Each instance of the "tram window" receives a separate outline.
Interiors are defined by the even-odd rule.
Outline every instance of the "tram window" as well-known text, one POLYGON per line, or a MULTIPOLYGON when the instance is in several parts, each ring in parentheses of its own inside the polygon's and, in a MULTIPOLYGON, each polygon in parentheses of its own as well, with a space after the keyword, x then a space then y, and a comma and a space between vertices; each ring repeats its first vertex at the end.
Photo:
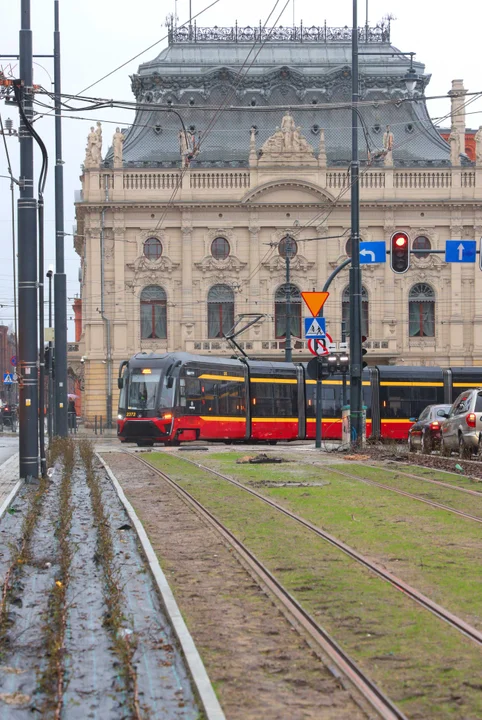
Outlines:
POLYGON ((273 417, 273 385, 270 383, 255 383, 251 383, 252 409, 252 415, 255 417, 273 417))
POLYGON ((200 414, 201 410, 201 382, 196 378, 183 378, 180 382, 180 401, 181 407, 185 407, 189 414, 200 414))
POLYGON ((159 382, 160 380, 161 370, 151 369, 151 373, 143 373, 141 369, 133 371, 129 379, 128 400, 128 409, 148 409, 152 410, 155 409, 155 404, 159 382))
POLYGON ((298 413, 297 410, 297 385, 295 384, 273 383, 272 388, 273 388, 274 408, 274 417, 296 417, 298 413))
POLYGON ((167 386, 168 380, 168 376, 164 376, 161 386, 161 390, 159 402, 159 408, 173 408, 174 391, 174 386, 169 387, 167 386))
POLYGON ((381 414, 381 419, 407 419, 411 417, 419 417, 421 413, 427 405, 443 403, 443 387, 418 386, 392 387, 388 386, 380 388, 381 414))
POLYGON ((243 416, 246 410, 245 389, 244 382, 224 381, 218 382, 218 409, 220 415, 233 416, 243 416))
POLYGON ((118 406, 120 411, 121 411, 125 412, 127 408, 127 398, 126 377, 124 374, 124 383, 122 388, 120 392, 118 406))
MULTIPOLYGON (((341 387, 337 386, 329 386, 322 384, 322 417, 329 418, 341 418, 342 410, 342 394, 341 387)), ((316 416, 316 384, 310 384, 306 386, 306 417, 311 418, 316 416)))

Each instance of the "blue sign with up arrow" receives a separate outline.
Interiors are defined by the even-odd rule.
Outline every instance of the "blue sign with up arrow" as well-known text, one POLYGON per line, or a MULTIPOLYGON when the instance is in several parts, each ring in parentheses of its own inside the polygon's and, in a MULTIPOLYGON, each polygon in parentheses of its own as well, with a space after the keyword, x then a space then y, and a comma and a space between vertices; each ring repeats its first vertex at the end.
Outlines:
POLYGON ((386 246, 384 241, 376 241, 372 242, 360 242, 360 264, 365 264, 386 263, 386 246))
POLYGON ((324 339, 326 336, 326 319, 323 317, 313 317, 309 318, 304 318, 305 330, 305 335, 306 339, 324 339))
POLYGON ((475 263, 476 257, 476 241, 468 240, 446 240, 445 261, 447 262, 470 263, 475 263))

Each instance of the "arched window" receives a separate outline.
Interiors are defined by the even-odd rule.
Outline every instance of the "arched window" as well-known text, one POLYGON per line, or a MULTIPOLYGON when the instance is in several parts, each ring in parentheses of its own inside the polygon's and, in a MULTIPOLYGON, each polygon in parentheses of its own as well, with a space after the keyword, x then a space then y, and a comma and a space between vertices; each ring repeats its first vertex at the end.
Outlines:
POLYGON ((230 247, 228 242, 225 238, 221 237, 216 237, 213 241, 211 245, 211 253, 213 257, 218 260, 225 260, 229 256, 230 252, 230 247))
POLYGON ((151 260, 155 260, 162 256, 162 245, 159 239, 152 237, 145 241, 143 250, 145 257, 151 260))
POLYGON ((159 286, 152 285, 145 287, 141 294, 141 339, 167 339, 167 301, 166 294, 163 288, 159 286))
POLYGON ((220 284, 212 287, 209 291, 207 300, 208 306, 208 338, 214 338, 223 337, 234 326, 234 292, 228 285, 220 284))
MULTIPOLYGON (((412 245, 412 249, 417 250, 431 250, 431 242, 427 237, 423 236, 419 236, 414 240, 412 245)), ((414 257, 417 258, 427 258, 429 255, 428 251, 427 253, 416 253, 414 257)))
MULTIPOLYGON (((342 299, 342 320, 345 324, 345 331, 348 336, 350 333, 350 292, 349 287, 346 287, 343 292, 342 299)), ((369 335, 369 306, 368 293, 364 285, 362 288, 362 335, 367 336, 369 335)))
POLYGON ((409 337, 435 337, 435 293, 431 286, 425 283, 418 283, 411 288, 409 295, 409 337))
POLYGON ((276 290, 275 299, 275 338, 286 338, 286 333, 287 315, 286 317, 288 295, 290 299, 290 325, 291 335, 297 337, 301 337, 301 296, 299 288, 295 285, 291 284, 284 284, 276 290))

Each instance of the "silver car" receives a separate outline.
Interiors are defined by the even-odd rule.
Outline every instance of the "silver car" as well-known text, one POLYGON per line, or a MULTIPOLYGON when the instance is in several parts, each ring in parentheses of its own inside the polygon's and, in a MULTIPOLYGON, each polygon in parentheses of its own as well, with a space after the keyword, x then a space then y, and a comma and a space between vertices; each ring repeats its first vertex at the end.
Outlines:
POLYGON ((482 456, 482 388, 471 389, 460 394, 451 407, 442 424, 441 450, 442 454, 449 455, 451 451, 458 450, 460 457, 469 457, 472 452, 482 456))

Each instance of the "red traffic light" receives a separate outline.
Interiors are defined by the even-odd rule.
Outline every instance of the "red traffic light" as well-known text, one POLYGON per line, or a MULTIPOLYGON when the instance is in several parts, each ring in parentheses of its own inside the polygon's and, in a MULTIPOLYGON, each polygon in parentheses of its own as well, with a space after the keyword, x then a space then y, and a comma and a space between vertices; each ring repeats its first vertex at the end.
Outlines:
POLYGON ((409 236, 404 232, 396 232, 391 236, 390 251, 390 262, 392 271, 398 274, 404 273, 409 269, 410 263, 410 259, 409 236))

